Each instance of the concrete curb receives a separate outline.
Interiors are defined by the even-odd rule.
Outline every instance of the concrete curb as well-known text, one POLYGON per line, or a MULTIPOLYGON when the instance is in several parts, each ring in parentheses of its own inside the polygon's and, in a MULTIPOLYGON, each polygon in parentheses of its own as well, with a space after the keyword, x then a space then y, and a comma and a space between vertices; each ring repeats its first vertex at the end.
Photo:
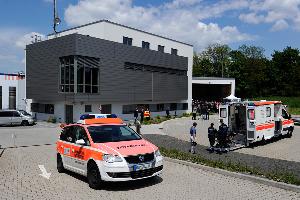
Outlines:
POLYGON ((300 186, 293 185, 291 184, 287 184, 282 182, 278 182, 264 178, 250 175, 240 173, 232 172, 221 169, 210 167, 204 165, 193 163, 186 161, 176 159, 168 158, 170 157, 165 157, 165 160, 171 162, 184 165, 203 170, 220 174, 246 180, 256 183, 262 184, 274 187, 280 188, 285 190, 289 190, 295 192, 300 193, 300 186))
POLYGON ((1 158, 5 150, 6 149, 0 149, 0 158, 1 158))

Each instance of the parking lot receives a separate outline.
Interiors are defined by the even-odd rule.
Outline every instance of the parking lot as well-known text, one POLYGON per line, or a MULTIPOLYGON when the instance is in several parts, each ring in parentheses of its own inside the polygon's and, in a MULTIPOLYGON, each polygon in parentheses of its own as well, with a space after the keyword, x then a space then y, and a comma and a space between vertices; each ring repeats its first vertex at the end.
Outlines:
POLYGON ((163 176, 150 180, 135 181, 127 183, 113 183, 105 184, 101 190, 93 190, 88 187, 85 177, 80 176, 73 173, 59 174, 56 169, 55 148, 54 144, 58 136, 60 129, 57 124, 40 123, 32 127, 0 127, 0 135, 2 147, 10 147, 1 150, 0 155, 0 199, 81 199, 85 198, 94 199, 104 198, 109 199, 239 199, 243 198, 250 199, 296 199, 300 198, 300 194, 240 179, 198 169, 166 161, 163 176), (41 172, 38 165, 44 165, 48 173, 52 173, 49 180, 39 175, 41 172), (253 192, 261 188, 262 193, 253 192))

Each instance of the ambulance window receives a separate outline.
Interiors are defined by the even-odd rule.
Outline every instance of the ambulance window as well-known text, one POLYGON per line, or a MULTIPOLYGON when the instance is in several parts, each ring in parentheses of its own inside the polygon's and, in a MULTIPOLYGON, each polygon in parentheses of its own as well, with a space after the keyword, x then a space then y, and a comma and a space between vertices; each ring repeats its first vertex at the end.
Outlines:
POLYGON ((270 107, 266 107, 266 117, 271 117, 271 108, 270 107))
POLYGON ((287 110, 282 109, 282 117, 285 119, 289 119, 289 114, 285 111, 287 110))
POLYGON ((220 111, 220 117, 222 118, 226 118, 227 116, 227 112, 226 108, 221 108, 220 111))
POLYGON ((248 109, 248 119, 253 120, 255 119, 255 113, 254 109, 248 109))

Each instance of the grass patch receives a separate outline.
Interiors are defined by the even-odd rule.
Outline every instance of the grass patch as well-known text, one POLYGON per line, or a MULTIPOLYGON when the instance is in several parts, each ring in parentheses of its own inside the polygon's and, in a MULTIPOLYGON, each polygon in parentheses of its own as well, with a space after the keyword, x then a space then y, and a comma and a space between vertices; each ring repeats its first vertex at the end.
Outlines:
POLYGON ((261 99, 268 100, 279 100, 283 102, 283 104, 289 105, 288 106, 288 110, 290 114, 299 115, 300 115, 300 97, 283 97, 275 96, 271 96, 269 97, 259 97, 252 99, 255 100, 263 100, 261 99))
POLYGON ((282 182, 291 184, 300 185, 300 179, 297 178, 293 173, 289 172, 280 172, 276 171, 272 172, 265 172, 265 171, 258 168, 251 167, 240 163, 230 162, 224 162, 220 160, 217 161, 213 160, 206 159, 199 155, 194 155, 186 152, 182 152, 174 149, 168 149, 161 147, 159 149, 163 156, 164 156, 176 159, 187 161, 194 163, 205 165, 211 167, 218 168, 234 172, 238 172, 248 174, 259 175, 257 176, 265 177, 269 179, 274 180, 278 182, 282 182))
POLYGON ((158 124, 168 120, 173 119, 185 117, 190 117, 191 115, 191 113, 183 113, 182 115, 178 115, 174 116, 175 115, 171 116, 170 114, 170 117, 164 116, 159 116, 159 115, 153 118, 151 118, 148 120, 144 119, 143 123, 142 123, 143 125, 158 124))

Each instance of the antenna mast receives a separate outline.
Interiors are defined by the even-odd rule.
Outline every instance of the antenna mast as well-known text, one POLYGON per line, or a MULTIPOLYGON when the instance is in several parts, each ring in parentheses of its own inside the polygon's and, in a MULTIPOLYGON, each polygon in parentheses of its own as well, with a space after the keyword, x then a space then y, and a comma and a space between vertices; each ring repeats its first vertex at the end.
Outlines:
POLYGON ((56 4, 56 0, 53 0, 54 5, 52 6, 54 6, 53 9, 53 27, 55 35, 57 34, 56 27, 56 26, 60 24, 61 22, 60 18, 58 17, 56 4))

